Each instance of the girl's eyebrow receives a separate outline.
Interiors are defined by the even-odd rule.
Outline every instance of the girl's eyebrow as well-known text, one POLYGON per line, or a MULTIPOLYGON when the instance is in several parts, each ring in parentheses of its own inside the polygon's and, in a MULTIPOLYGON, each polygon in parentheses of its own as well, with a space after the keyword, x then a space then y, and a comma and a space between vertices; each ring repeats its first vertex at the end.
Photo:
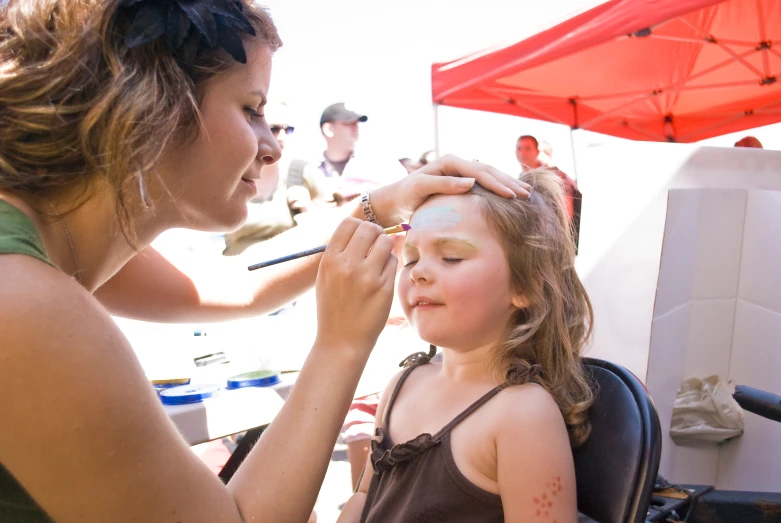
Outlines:
MULTIPOLYGON (((450 246, 465 248, 472 251, 478 250, 478 247, 465 239, 453 237, 441 237, 434 240, 435 247, 439 249, 450 246)), ((406 242, 403 247, 403 251, 418 251, 417 247, 406 242)))
POLYGON ((439 237, 434 242, 437 247, 443 247, 453 245, 460 247, 465 247, 471 250, 476 250, 479 248, 467 240, 461 238, 451 237, 439 237))

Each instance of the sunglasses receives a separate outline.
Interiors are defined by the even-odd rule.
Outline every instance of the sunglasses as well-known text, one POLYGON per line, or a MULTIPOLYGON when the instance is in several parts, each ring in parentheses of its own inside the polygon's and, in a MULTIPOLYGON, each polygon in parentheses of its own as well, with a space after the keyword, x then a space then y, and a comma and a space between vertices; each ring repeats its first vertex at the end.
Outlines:
POLYGON ((270 129, 273 135, 279 134, 283 129, 288 136, 294 132, 294 128, 293 126, 283 125, 272 125, 271 124, 270 129))

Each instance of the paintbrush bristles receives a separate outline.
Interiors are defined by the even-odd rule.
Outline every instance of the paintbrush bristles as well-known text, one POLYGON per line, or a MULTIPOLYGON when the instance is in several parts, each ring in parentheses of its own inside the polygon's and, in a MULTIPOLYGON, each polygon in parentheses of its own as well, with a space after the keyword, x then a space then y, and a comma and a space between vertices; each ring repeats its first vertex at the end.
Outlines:
POLYGON ((401 224, 396 226, 384 229, 384 233, 387 234, 393 234, 405 232, 411 229, 411 227, 407 224, 401 224))

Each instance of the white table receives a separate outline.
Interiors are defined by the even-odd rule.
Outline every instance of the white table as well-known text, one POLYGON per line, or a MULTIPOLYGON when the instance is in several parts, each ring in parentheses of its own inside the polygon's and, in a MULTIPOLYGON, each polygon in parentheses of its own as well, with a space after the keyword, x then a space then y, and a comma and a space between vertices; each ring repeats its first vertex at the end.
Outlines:
POLYGON ((164 409, 188 444, 195 445, 270 424, 283 406, 284 400, 273 387, 248 387, 234 390, 222 390, 219 396, 210 398, 202 402, 184 405, 164 405, 164 409))

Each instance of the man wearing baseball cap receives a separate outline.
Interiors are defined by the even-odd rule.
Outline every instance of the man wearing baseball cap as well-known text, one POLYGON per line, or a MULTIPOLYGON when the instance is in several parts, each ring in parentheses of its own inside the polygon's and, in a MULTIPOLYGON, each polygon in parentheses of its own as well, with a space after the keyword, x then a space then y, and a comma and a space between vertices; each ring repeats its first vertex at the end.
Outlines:
POLYGON ((367 121, 368 117, 353 111, 347 107, 345 103, 338 103, 328 106, 322 113, 320 121, 321 128, 325 123, 334 122, 350 123, 359 122, 363 123, 367 121))
POLYGON ((321 168, 326 176, 330 177, 342 175, 347 164, 354 155, 354 149, 359 137, 359 124, 367 121, 368 117, 353 111, 346 107, 344 103, 338 103, 328 106, 323 112, 320 119, 320 127, 326 142, 326 148, 321 168))
POLYGON ((359 124, 368 121, 368 116, 350 109, 345 103, 336 103, 327 107, 323 112, 320 119, 320 128, 326 143, 326 149, 318 165, 320 171, 326 179, 326 192, 333 195, 334 201, 338 204, 348 201, 368 189, 394 182, 407 175, 406 171, 397 161, 390 158, 386 161, 374 154, 369 156, 356 154, 356 145, 359 139, 359 124))

